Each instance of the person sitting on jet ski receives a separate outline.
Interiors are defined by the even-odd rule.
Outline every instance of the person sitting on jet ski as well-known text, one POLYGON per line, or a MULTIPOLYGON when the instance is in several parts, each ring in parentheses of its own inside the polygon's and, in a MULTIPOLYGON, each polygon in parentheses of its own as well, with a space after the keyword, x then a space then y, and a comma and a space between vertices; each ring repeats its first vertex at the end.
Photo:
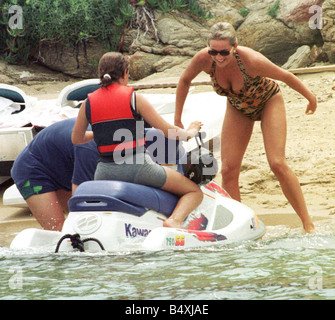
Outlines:
POLYGON ((68 205, 68 201, 76 187, 84 181, 93 180, 96 167, 99 156, 96 145, 94 141, 81 145, 73 145, 71 141, 71 136, 76 118, 59 121, 44 129, 36 135, 32 141, 19 155, 15 161, 11 171, 12 178, 22 196, 28 205, 32 213, 43 228, 47 230, 61 231, 65 219, 64 214, 69 212, 68 205))
POLYGON ((170 139, 186 140, 195 136, 203 124, 198 121, 192 122, 187 130, 178 127, 170 124, 161 117, 143 95, 134 92, 134 88, 127 86, 129 79, 129 58, 117 52, 111 52, 103 55, 99 62, 98 72, 102 87, 88 95, 87 99, 81 105, 76 123, 73 130, 72 137, 73 144, 81 144, 86 143, 94 139, 98 147, 100 158, 94 176, 94 180, 120 180, 159 188, 180 196, 179 200, 171 216, 164 222, 163 227, 181 227, 182 223, 188 214, 194 210, 202 201, 203 195, 199 186, 178 172, 170 168, 161 166, 153 161, 149 154, 145 152, 144 121, 160 131, 170 139), (85 131, 90 123, 92 127, 92 132, 85 131))

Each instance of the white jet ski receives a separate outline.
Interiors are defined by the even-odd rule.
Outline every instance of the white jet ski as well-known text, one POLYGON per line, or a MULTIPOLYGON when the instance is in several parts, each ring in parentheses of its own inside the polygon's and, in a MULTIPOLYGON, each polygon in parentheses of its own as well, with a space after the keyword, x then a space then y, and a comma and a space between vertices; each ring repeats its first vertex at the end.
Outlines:
POLYGON ((70 241, 59 241, 63 238, 75 241, 74 245, 79 250, 78 243, 83 246, 83 251, 99 251, 103 249, 107 251, 113 251, 151 249, 156 250, 171 248, 191 248, 223 244, 235 241, 255 240, 261 238, 265 232, 264 225, 250 208, 232 199, 217 183, 213 181, 201 187, 204 194, 204 199, 198 208, 191 213, 184 222, 183 228, 163 228, 163 221, 171 214, 178 200, 176 196, 162 190, 120 181, 89 181, 80 185, 69 202, 70 212, 61 232, 49 231, 31 228, 22 231, 13 240, 10 247, 14 249, 24 249, 31 248, 52 250, 58 246, 57 251, 74 251, 70 241))
MULTIPOLYGON (((253 210, 239 202, 234 200, 216 182, 211 181, 201 186, 204 196, 202 203, 186 218, 182 228, 163 228, 163 221, 170 216, 178 200, 177 196, 156 188, 119 181, 88 181, 79 185, 69 202, 70 212, 64 224, 62 232, 48 231, 33 228, 24 230, 15 237, 11 244, 11 249, 25 249, 29 248, 55 250, 57 252, 78 250, 87 251, 159 250, 170 248, 193 248, 223 244, 235 241, 255 240, 261 238, 265 232, 265 226, 257 217, 253 210)), ((178 171, 182 172, 186 157, 184 149, 178 147, 174 159, 179 159, 176 165, 178 171)), ((166 157, 171 158, 171 154, 165 153, 166 157)))

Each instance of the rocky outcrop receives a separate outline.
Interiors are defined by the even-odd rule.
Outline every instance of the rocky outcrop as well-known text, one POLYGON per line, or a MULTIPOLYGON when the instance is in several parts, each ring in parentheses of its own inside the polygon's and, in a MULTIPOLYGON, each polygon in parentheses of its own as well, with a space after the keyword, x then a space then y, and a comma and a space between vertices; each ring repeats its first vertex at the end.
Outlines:
POLYGON ((15 86, 19 84, 34 85, 32 84, 51 82, 53 83, 70 81, 72 78, 62 73, 52 71, 48 68, 44 67, 39 64, 23 65, 14 65, 10 64, 0 59, 0 83, 3 83, 15 86))
POLYGON ((304 67, 313 63, 316 61, 322 51, 322 49, 317 47, 315 44, 311 49, 308 45, 305 45, 299 48, 298 48, 296 52, 292 55, 284 65, 282 65, 282 68, 289 69, 295 69, 304 67))
POLYGON ((149 53, 138 51, 132 57, 130 61, 130 73, 131 79, 140 79, 146 77, 151 74, 155 72, 154 65, 156 61, 157 63, 160 59, 161 61, 161 56, 149 53))
POLYGON ((160 15, 158 13, 155 21, 156 37, 147 35, 144 31, 136 32, 132 31, 126 34, 122 51, 127 52, 131 57, 131 74, 133 79, 137 80, 156 72, 159 72, 172 67, 183 62, 194 55, 201 49, 206 46, 208 30, 207 26, 201 23, 191 19, 187 15, 177 12, 160 15))
MULTIPOLYGON (((175 12, 164 14, 156 11, 147 30, 129 29, 125 33, 121 51, 131 56, 131 75, 135 81, 149 75, 172 67, 183 62, 191 57, 199 50, 207 45, 207 36, 209 28, 219 21, 228 21, 236 28, 238 37, 239 43, 259 51, 275 63, 282 65, 302 46, 307 45, 310 49, 316 44, 319 54, 321 47, 331 62, 335 62, 335 0, 280 0, 279 8, 270 16, 268 12, 275 4, 276 0, 253 1, 249 0, 213 0, 209 1, 199 0, 203 7, 210 11, 215 18, 204 20, 195 20, 182 12, 175 12), (309 8, 314 5, 323 7, 323 29, 311 28, 310 22, 314 14, 309 12, 309 8), (248 12, 242 16, 242 12, 248 12)), ((81 44, 76 48, 70 48, 56 44, 43 43, 40 48, 39 55, 39 60, 52 69, 60 71, 77 77, 95 77, 97 64, 101 56, 106 50, 103 45, 90 41, 85 46, 81 44)))
POLYGON ((319 29, 310 29, 308 21, 313 16, 308 12, 308 8, 313 4, 317 4, 321 1, 299 0, 292 1, 290 0, 281 0, 275 19, 267 13, 273 5, 275 1, 265 1, 260 4, 253 4, 251 13, 247 17, 237 32, 239 37, 240 43, 244 45, 252 48, 262 53, 275 63, 280 64, 285 63, 290 56, 300 47, 304 45, 312 46, 316 44, 321 47, 323 42, 319 29))
POLYGON ((335 0, 326 0, 323 4, 322 9, 323 7, 323 25, 321 31, 322 36, 324 43, 323 49, 324 51, 327 55, 331 63, 335 63, 335 0))
POLYGON ((106 51, 102 45, 93 40, 86 41, 88 42, 78 44, 75 48, 68 44, 64 44, 57 42, 42 41, 40 44, 39 52, 34 56, 44 65, 55 71, 59 71, 66 74, 76 77, 85 78, 97 78, 97 68, 99 60, 106 51))

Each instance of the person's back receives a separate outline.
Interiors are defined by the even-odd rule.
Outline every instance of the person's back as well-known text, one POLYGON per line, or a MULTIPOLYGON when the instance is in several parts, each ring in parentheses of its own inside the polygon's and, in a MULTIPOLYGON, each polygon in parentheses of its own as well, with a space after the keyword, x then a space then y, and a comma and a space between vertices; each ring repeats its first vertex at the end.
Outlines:
POLYGON ((127 87, 129 79, 129 60, 120 53, 113 52, 103 55, 99 62, 98 72, 103 88, 88 96, 81 106, 79 111, 77 120, 72 135, 72 143, 81 144, 95 139, 102 158, 113 157, 112 161, 99 161, 95 175, 95 180, 119 180, 157 188, 177 194, 180 198, 172 214, 163 224, 167 227, 180 227, 186 216, 201 203, 203 195, 199 186, 178 172, 170 168, 163 167, 153 161, 149 154, 144 151, 145 140, 142 134, 144 130, 144 122, 134 115, 137 114, 153 127, 160 130, 165 137, 184 140, 194 137, 201 128, 202 123, 198 121, 192 122, 187 130, 182 129, 170 124, 161 117, 150 103, 140 94, 133 94, 133 88, 127 87), (133 161, 127 162, 123 156, 123 151, 130 154, 133 161), (87 131, 88 123, 92 124, 93 134, 87 131), (118 150, 119 156, 118 163, 115 162, 115 155, 118 150), (111 95, 107 100, 104 93, 111 95), (139 129, 138 122, 142 124, 139 129), (124 136, 127 131, 127 137, 124 136))
POLYGON ((56 181, 58 185, 68 190, 72 190, 71 182, 74 166, 74 155, 73 146, 71 140, 71 135, 76 118, 73 118, 58 122, 44 129, 36 135, 36 136, 27 147, 27 152, 29 152, 43 167, 43 173, 56 181))
POLYGON ((11 171, 11 175, 21 194, 27 203, 34 216, 45 229, 60 230, 64 221, 64 216, 63 211, 68 213, 68 208, 67 203, 72 194, 72 189, 81 183, 88 180, 93 180, 96 166, 99 156, 96 145, 93 141, 81 146, 74 146, 71 141, 71 136, 76 118, 58 122, 46 128, 39 132, 29 145, 22 151, 15 161, 11 171))

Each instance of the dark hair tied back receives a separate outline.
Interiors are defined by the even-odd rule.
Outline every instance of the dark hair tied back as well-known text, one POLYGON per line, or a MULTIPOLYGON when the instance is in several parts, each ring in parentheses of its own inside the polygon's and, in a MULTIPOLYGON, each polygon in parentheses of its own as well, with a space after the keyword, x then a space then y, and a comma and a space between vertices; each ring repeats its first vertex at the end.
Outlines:
POLYGON ((125 56, 118 52, 111 52, 104 54, 101 58, 99 62, 98 71, 98 75, 100 79, 102 86, 106 87, 111 84, 117 82, 123 75, 125 71, 129 66, 129 58, 125 56))

